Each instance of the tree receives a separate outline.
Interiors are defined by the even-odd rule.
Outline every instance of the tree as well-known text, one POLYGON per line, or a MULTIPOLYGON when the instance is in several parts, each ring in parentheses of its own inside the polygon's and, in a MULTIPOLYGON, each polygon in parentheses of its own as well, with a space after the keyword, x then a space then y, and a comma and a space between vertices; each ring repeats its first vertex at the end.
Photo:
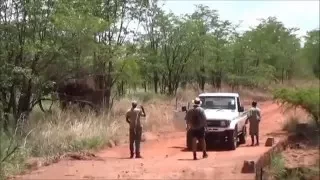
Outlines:
POLYGON ((309 69, 311 67, 314 74, 319 80, 320 78, 320 64, 319 60, 320 58, 319 51, 320 37, 319 39, 320 34, 320 30, 318 29, 316 30, 314 30, 307 32, 307 34, 305 38, 306 41, 304 45, 303 51, 303 55, 309 65, 309 69))
POLYGON ((0 1, 0 110, 4 125, 15 124, 19 118, 27 117, 28 114, 38 103, 41 107, 41 101, 54 93, 53 88, 54 83, 69 77, 75 78, 94 74, 102 76, 99 85, 101 94, 104 98, 100 102, 102 108, 110 109, 115 96, 123 96, 128 89, 142 86, 146 92, 152 88, 155 93, 174 95, 179 87, 189 83, 197 83, 203 91, 205 84, 210 84, 217 89, 221 88, 222 83, 229 84, 234 90, 240 86, 257 87, 264 87, 271 83, 279 81, 283 82, 309 74, 319 77, 319 30, 313 30, 307 33, 305 47, 300 47, 301 40, 296 35, 297 28, 288 28, 275 17, 260 20, 259 25, 242 33, 238 31, 239 24, 233 24, 229 21, 221 19, 217 11, 203 5, 198 5, 193 13, 178 16, 171 13, 166 13, 156 1, 133 0, 41 0, 0 1))

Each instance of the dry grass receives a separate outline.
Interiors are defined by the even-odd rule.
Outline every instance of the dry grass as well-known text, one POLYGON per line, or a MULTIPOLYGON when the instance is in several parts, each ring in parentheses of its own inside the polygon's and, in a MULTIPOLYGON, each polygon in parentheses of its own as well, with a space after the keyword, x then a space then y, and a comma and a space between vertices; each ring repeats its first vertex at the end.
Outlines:
MULTIPOLYGON (((97 150, 103 148, 110 140, 117 141, 121 138, 124 138, 129 133, 127 132, 128 126, 125 120, 125 113, 130 108, 132 98, 123 98, 115 103, 110 114, 103 113, 98 116, 89 112, 81 112, 74 110, 63 112, 58 108, 54 108, 53 112, 49 114, 44 114, 37 109, 31 114, 30 119, 24 128, 26 132, 32 130, 26 145, 33 157, 47 157, 59 155, 69 152, 73 152, 87 150, 97 150)), ((144 131, 162 131, 171 130, 171 122, 170 122, 174 106, 171 100, 166 100, 161 97, 150 97, 150 100, 143 102, 145 99, 139 100, 141 99, 136 98, 145 108, 147 114, 147 118, 142 118, 142 122, 144 123, 144 131)))
POLYGON ((33 129, 34 131, 28 139, 28 146, 30 147, 32 156, 43 157, 62 154, 66 152, 96 149, 103 147, 110 138, 111 140, 120 129, 122 123, 103 114, 98 117, 91 113, 74 113, 64 112, 57 110, 49 115, 45 115, 39 120, 31 120, 28 129, 33 129))
MULTIPOLYGON (((143 105, 145 109, 147 116, 146 118, 141 118, 144 127, 144 131, 148 131, 159 132, 163 131, 172 130, 171 120, 172 118, 174 108, 174 103, 175 101, 170 98, 166 98, 159 96, 155 95, 154 97, 150 97, 150 100, 146 101, 142 101, 144 100, 144 98, 140 99, 140 98, 136 96, 135 100, 137 100, 139 104, 143 105)), ((134 98, 124 98, 115 103, 115 104, 111 113, 111 116, 116 119, 119 119, 119 121, 125 122, 125 114, 130 107, 131 105, 131 100, 134 98)), ((152 95, 147 95, 150 96, 152 95)))

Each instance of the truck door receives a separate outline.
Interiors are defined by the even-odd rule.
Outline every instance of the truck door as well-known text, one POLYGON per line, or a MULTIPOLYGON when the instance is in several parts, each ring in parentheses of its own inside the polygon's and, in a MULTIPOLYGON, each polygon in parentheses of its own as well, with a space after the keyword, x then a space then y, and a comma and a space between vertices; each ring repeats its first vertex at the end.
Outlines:
MULTIPOLYGON (((239 120, 238 133, 240 130, 241 132, 244 125, 245 125, 244 112, 239 112, 239 120)), ((241 105, 240 100, 239 96, 238 98, 237 96, 237 108, 239 109, 241 105)))

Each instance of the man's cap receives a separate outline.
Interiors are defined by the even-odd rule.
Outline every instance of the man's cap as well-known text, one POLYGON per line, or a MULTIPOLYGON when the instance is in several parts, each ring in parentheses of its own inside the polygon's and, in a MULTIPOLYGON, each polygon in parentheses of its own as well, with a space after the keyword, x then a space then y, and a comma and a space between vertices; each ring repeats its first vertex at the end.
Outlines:
POLYGON ((137 105, 137 101, 135 100, 133 100, 132 103, 132 105, 137 105))
POLYGON ((201 101, 199 97, 196 97, 193 101, 192 99, 192 103, 195 105, 201 105, 202 102, 201 101))

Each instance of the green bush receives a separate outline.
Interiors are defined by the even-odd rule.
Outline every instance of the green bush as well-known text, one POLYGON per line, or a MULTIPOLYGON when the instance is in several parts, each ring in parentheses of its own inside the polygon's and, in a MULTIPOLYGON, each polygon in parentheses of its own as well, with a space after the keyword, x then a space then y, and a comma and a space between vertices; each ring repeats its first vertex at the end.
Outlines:
POLYGON ((283 157, 280 153, 274 153, 276 154, 272 154, 270 168, 269 166, 269 171, 270 175, 276 179, 281 179, 284 175, 285 177, 286 172, 285 167, 285 161, 283 157))
POLYGON ((276 89, 273 93, 274 99, 283 105, 289 108, 295 108, 299 107, 303 109, 311 115, 317 125, 318 128, 320 128, 319 119, 319 112, 320 97, 319 88, 298 88, 292 89, 282 88, 280 89, 276 89))

